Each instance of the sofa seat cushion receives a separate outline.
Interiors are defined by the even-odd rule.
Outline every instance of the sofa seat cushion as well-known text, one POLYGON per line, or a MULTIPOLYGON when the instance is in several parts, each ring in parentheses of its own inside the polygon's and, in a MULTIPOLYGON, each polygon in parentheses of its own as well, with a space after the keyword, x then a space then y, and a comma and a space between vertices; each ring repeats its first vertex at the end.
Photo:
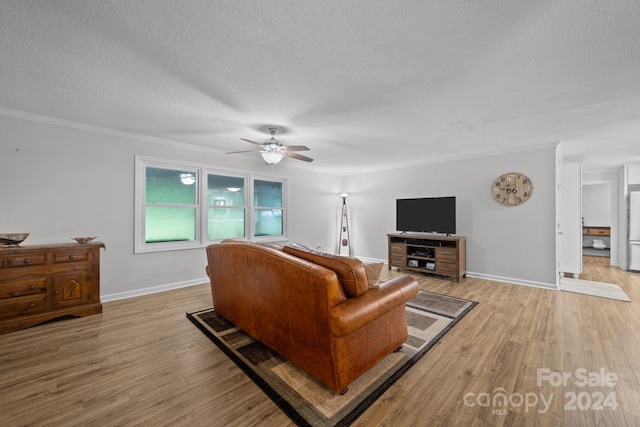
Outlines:
POLYGON ((334 271, 336 274, 342 286, 347 297, 354 298, 359 296, 367 292, 369 285, 366 268, 362 261, 354 258, 326 253, 313 250, 303 245, 293 243, 282 248, 284 252, 314 263, 334 271))
POLYGON ((380 278, 384 264, 385 263, 373 261, 363 261, 366 271, 369 285, 369 289, 379 286, 380 278))

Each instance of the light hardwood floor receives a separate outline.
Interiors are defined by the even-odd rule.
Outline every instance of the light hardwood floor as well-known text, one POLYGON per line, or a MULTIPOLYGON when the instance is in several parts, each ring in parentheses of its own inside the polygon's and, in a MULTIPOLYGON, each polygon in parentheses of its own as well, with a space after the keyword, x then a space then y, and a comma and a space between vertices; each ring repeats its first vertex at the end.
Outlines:
MULTIPOLYGON (((473 300, 480 303, 390 389, 353 425, 360 426, 640 426, 640 276, 607 266, 608 258, 586 257, 583 279, 619 283, 631 298, 632 303, 478 279, 466 278, 459 283, 419 274, 420 288, 473 300), (581 370, 593 376, 601 372, 617 376, 616 386, 599 385, 581 386, 581 370), (538 386, 538 370, 546 370, 553 379, 561 373, 571 374, 564 385, 554 386, 545 380, 538 386), (487 404, 486 397, 494 398, 502 391, 510 401, 509 407, 487 404), (604 398, 602 411, 596 409, 601 393, 604 398), (521 397, 530 403, 519 405, 521 397), (572 392, 577 398, 573 409, 572 392)), ((185 313, 211 306, 208 284, 151 295, 106 303, 102 315, 60 321, 0 336, 0 425, 5 426, 118 426, 141 425, 155 426, 294 425, 225 355, 185 318, 185 313)), ((400 274, 383 270, 384 277, 400 274)))

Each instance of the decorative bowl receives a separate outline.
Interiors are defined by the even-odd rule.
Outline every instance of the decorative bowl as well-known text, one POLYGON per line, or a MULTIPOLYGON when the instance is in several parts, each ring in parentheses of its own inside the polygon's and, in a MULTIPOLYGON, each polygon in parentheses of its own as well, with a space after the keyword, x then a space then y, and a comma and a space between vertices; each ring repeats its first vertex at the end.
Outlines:
POLYGON ((29 235, 29 233, 4 233, 0 235, 0 247, 16 247, 26 239, 29 235))
POLYGON ((76 241, 80 244, 85 244, 90 242, 96 238, 97 236, 95 237, 73 237, 72 239, 76 241))

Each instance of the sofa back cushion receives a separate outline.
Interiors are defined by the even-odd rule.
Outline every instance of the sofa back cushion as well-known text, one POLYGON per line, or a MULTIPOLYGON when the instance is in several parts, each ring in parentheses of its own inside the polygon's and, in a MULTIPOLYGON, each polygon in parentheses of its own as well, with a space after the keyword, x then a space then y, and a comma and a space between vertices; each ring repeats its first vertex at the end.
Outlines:
POLYGON ((313 250, 305 246, 296 243, 283 246, 284 252, 314 263, 334 271, 340 282, 347 297, 354 298, 367 292, 369 285, 366 269, 362 261, 355 258, 330 254, 313 250))

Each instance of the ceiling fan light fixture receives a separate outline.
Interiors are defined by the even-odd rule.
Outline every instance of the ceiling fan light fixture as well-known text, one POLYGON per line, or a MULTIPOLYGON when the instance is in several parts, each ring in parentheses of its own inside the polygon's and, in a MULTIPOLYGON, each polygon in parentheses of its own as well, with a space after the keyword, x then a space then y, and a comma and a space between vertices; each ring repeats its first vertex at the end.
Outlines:
POLYGON ((260 149, 248 150, 229 152, 224 154, 234 154, 250 152, 259 152, 266 164, 276 165, 286 156, 292 159, 308 162, 312 162, 313 159, 297 153, 300 151, 309 151, 308 147, 301 145, 285 145, 274 138, 279 129, 275 128, 268 128, 271 138, 264 141, 262 143, 240 137, 241 140, 260 147, 260 149))
POLYGON ((266 152, 261 152, 261 154, 264 160, 267 164, 277 164, 283 159, 284 155, 283 153, 276 151, 264 151, 266 152))

